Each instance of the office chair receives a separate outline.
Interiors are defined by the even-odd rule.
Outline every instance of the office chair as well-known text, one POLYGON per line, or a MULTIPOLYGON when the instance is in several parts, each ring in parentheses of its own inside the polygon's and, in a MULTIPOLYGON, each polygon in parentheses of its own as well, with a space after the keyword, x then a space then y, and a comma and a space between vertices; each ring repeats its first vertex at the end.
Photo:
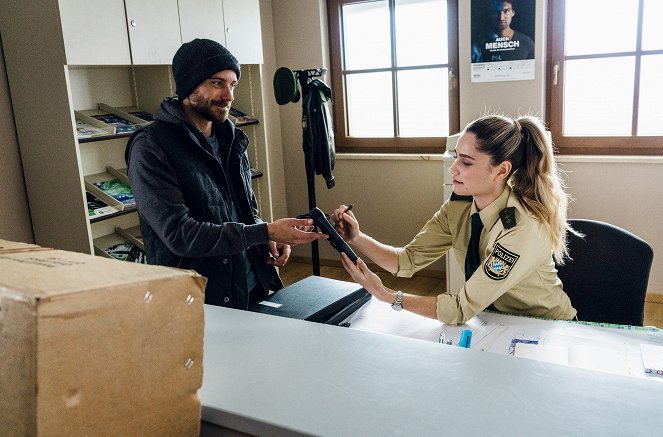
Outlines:
POLYGON ((644 319, 644 306, 649 276, 653 258, 653 251, 649 244, 635 235, 614 225, 594 220, 575 219, 568 222, 574 229, 582 233, 585 237, 580 237, 570 234, 568 245, 571 259, 561 266, 557 266, 559 276, 563 283, 564 289, 578 313, 578 320, 642 326, 644 319))

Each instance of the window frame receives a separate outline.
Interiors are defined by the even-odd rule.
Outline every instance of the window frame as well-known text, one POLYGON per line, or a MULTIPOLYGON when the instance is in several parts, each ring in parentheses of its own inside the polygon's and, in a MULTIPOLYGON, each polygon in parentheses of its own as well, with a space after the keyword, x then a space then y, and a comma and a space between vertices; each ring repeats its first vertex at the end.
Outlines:
MULTIPOLYGON (((328 16, 331 74, 331 85, 333 92, 333 109, 336 151, 342 153, 444 153, 446 145, 446 137, 388 137, 384 138, 356 137, 349 137, 347 127, 347 103, 345 97, 345 71, 342 64, 342 43, 341 10, 343 5, 368 2, 366 0, 327 0, 328 16)), ((448 54, 448 62, 449 76, 448 80, 449 110, 449 135, 459 132, 460 118, 458 79, 458 7, 457 0, 447 0, 448 54)), ((395 45, 395 25, 393 12, 396 0, 388 0, 390 11, 391 21, 390 25, 392 52, 395 45)), ((411 67, 397 67, 393 65, 387 69, 379 69, 379 71, 391 71, 393 87, 396 88, 396 82, 393 78, 397 71, 412 69, 411 67)), ((394 89, 394 100, 397 100, 397 90, 394 89)), ((394 115, 397 110, 394 104, 394 115)))
POLYGON ((639 8, 636 47, 634 51, 604 54, 600 54, 565 56, 564 49, 566 0, 548 1, 548 10, 547 37, 548 53, 547 60, 546 107, 547 121, 559 154, 574 155, 580 154, 593 155, 663 155, 663 136, 639 136, 635 135, 637 129, 639 96, 640 92, 640 68, 642 56, 652 54, 663 54, 663 50, 642 50, 641 46, 643 19, 643 0, 639 0, 639 8), (593 59, 617 56, 635 56, 632 123, 631 135, 621 136, 567 136, 563 134, 564 110, 563 106, 564 100, 564 63, 566 59, 593 59))

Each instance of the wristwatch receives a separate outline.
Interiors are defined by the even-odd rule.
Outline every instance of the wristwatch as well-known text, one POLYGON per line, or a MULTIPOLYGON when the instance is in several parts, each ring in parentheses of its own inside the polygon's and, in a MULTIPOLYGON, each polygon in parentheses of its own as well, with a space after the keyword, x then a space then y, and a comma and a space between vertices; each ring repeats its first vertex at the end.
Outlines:
POLYGON ((393 310, 399 311, 403 309, 402 304, 403 296, 403 292, 401 291, 397 291, 396 295, 396 299, 394 303, 391 306, 393 310))

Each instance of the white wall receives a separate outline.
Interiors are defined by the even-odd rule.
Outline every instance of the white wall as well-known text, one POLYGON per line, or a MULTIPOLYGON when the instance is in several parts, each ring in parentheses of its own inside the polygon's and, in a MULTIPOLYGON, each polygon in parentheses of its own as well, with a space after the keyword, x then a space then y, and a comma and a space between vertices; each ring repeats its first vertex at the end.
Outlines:
POLYGON ((663 217, 663 188, 659 182, 663 173, 663 157, 611 157, 599 158, 563 156, 559 158, 561 168, 567 172, 567 180, 568 191, 575 200, 571 203, 569 217, 601 220, 621 227, 635 234, 649 243, 654 250, 654 259, 650 276, 648 292, 663 295, 663 227, 660 222, 663 217))
MULTIPOLYGON (((287 67, 293 70, 301 69, 328 68, 326 17, 326 2, 322 0, 272 0, 274 37, 276 50, 276 67, 287 67)), ((287 208, 289 215, 298 215, 308 210, 308 202, 302 145, 301 110, 301 101, 281 106, 280 111, 284 166, 285 170, 285 185, 287 192, 287 208)), ((323 80, 328 81, 329 74, 323 80)))
POLYGON ((27 196, 13 116, 3 53, 0 47, 0 194, 1 203, 0 210, 0 239, 34 243, 31 220, 29 213, 27 196))
MULTIPOLYGON (((338 158, 336 170, 337 186, 328 192, 321 178, 316 177, 318 205, 328 211, 341 202, 352 202, 364 231, 389 244, 405 244, 442 202, 442 166, 439 160, 415 161, 396 159, 358 159, 350 155, 338 158)), ((568 188, 575 201, 571 206, 569 218, 592 218, 616 224, 647 240, 653 247, 655 255, 648 291, 663 294, 663 258, 656 255, 663 252, 663 227, 658 224, 663 214, 663 189, 656 184, 663 172, 663 160, 659 158, 596 158, 560 157, 560 167, 568 171, 568 188)), ((546 0, 536 0, 536 75, 533 81, 472 84, 469 77, 470 30, 470 1, 459 1, 459 56, 461 61, 459 70, 461 126, 484 113, 496 111, 514 116, 529 113, 544 115, 545 99, 544 67, 546 38, 544 27, 547 4, 546 0)), ((297 68, 327 67, 326 8, 323 0, 273 0, 276 64, 297 68), (325 32, 321 39, 315 32, 325 32)), ((299 120, 301 105, 291 104, 281 108, 281 120, 287 193, 288 213, 294 215, 306 210, 307 202, 299 120)), ((335 258, 335 253, 322 245, 321 258, 335 258)), ((295 254, 309 254, 307 248, 297 247, 295 254)))
POLYGON ((264 123, 266 127, 266 136, 265 140, 267 149, 268 168, 266 173, 269 174, 269 184, 272 212, 272 217, 262 216, 266 220, 272 220, 287 216, 287 207, 283 159, 283 151, 281 133, 281 124, 279 108, 272 96, 272 85, 273 73, 276 69, 276 52, 274 38, 272 4, 272 0, 260 0, 260 5, 264 63, 260 66, 263 95, 263 105, 264 123))

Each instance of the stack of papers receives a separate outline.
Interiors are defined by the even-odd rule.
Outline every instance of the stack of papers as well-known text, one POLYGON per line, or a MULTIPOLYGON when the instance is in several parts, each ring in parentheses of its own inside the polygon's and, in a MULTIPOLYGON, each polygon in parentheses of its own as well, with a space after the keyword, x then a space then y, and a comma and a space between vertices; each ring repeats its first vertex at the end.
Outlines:
POLYGON ((586 345, 564 346, 560 344, 529 344, 521 343, 516 345, 514 356, 518 357, 559 364, 563 364, 581 368, 606 372, 624 375, 630 375, 626 352, 624 347, 614 346, 596 346, 586 345))
POLYGON ((663 346, 647 344, 641 344, 640 347, 644 370, 648 376, 656 376, 663 377, 663 346))

